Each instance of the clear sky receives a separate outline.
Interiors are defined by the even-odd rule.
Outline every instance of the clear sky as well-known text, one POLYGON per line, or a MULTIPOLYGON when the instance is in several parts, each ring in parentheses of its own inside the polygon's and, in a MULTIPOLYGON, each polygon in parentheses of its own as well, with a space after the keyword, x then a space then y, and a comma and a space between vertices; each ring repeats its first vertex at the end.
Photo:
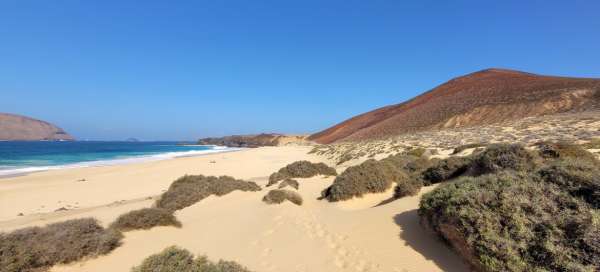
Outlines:
POLYGON ((56 123, 79 139, 122 139, 134 137, 146 140, 189 140, 206 136, 266 132, 302 133, 314 132, 360 113, 382 106, 402 102, 456 76, 491 67, 511 68, 535 73, 585 77, 600 77, 600 1, 499 1, 301 0, 121 1, 50 1, 6 0, 0 2, 0 111, 23 114, 56 123))

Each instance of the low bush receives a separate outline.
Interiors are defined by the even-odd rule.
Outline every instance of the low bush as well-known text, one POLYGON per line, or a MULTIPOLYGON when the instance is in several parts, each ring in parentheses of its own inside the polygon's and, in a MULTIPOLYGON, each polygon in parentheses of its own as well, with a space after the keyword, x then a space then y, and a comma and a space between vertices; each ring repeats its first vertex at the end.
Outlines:
POLYGON ((543 181, 558 185, 563 190, 570 193, 571 195, 582 199, 597 209, 600 209, 600 169, 595 165, 586 160, 568 159, 564 159, 553 163, 539 170, 539 173, 543 181))
POLYGON ((431 166, 432 161, 424 157, 420 156, 416 156, 400 154, 392 155, 385 158, 380 162, 389 163, 394 167, 399 169, 416 178, 420 178, 421 172, 431 166))
POLYGON ((564 142, 542 142, 535 144, 538 148, 539 153, 542 158, 549 159, 562 159, 573 158, 579 160, 584 160, 592 163, 599 164, 599 163, 595 155, 589 152, 580 146, 564 142))
POLYGON ((95 219, 88 218, 67 221, 48 225, 44 227, 33 227, 17 230, 10 233, 0 233, 0 272, 26 272, 43 271, 56 264, 65 264, 80 260, 84 258, 106 254, 119 246, 122 236, 120 232, 110 229, 104 229, 95 219))
POLYGON ((297 161, 282 168, 277 172, 273 173, 269 178, 268 186, 274 185, 278 182, 287 178, 309 178, 318 175, 332 176, 336 176, 338 174, 334 168, 330 167, 323 163, 314 163, 307 161, 297 161))
POLYGON ((455 182, 446 184, 423 196, 420 205, 419 214, 426 225, 438 233, 446 240, 478 271, 597 271, 600 267, 600 213, 582 201, 570 195, 555 184, 535 181, 534 177, 513 172, 481 176, 476 178, 466 177, 455 182))
POLYGON ((384 192, 390 188, 394 182, 400 182, 408 179, 407 175, 389 160, 384 162, 373 160, 368 160, 359 165, 350 167, 334 180, 333 184, 322 192, 322 197, 332 202, 346 200, 356 197, 360 197, 365 194, 370 193, 379 193, 384 192))
POLYGON ((426 169, 423 174, 424 185, 429 185, 434 184, 452 179, 458 177, 462 175, 468 170, 471 165, 472 160, 471 157, 450 157, 436 162, 435 161, 434 165, 426 169))
POLYGON ((279 184, 278 188, 281 189, 286 188, 284 187, 290 186, 296 189, 297 190, 299 189, 299 185, 298 181, 291 179, 287 178, 289 179, 286 179, 279 184))
POLYGON ((426 152, 427 151, 425 148, 419 147, 415 147, 417 148, 412 148, 406 151, 405 154, 411 156, 419 157, 423 156, 426 152))
POLYGON ((245 191, 259 191, 262 189, 255 183, 238 180, 228 176, 222 176, 218 177, 198 175, 186 175, 173 182, 169 188, 160 198, 156 203, 156 207, 173 211, 181 209, 190 206, 211 195, 221 196, 236 190, 245 191))
POLYGON ((126 231, 142 229, 149 229, 158 226, 170 226, 181 227, 181 223, 176 218, 171 211, 159 208, 143 208, 145 209, 135 210, 121 215, 112 223, 110 227, 123 232, 126 231))
POLYGON ((419 180, 412 179, 408 178, 410 179, 407 179, 396 181, 397 184, 394 190, 394 196, 395 198, 399 198, 407 196, 413 196, 417 194, 419 192, 423 185, 419 180))
POLYGON ((353 157, 352 154, 348 153, 343 153, 345 154, 341 155, 336 164, 336 165, 340 165, 353 159, 354 159, 354 155, 353 157))
POLYGON ((303 201, 301 195, 294 191, 287 190, 281 189, 275 189, 277 190, 272 190, 268 192, 268 193, 262 200, 268 204, 280 204, 287 200, 297 205, 302 205, 303 201))
POLYGON ((532 171, 536 166, 537 159, 533 153, 525 149, 522 145, 514 144, 495 144, 489 146, 482 152, 474 156, 470 169, 468 171, 470 175, 475 176, 493 173, 505 170, 520 171, 532 171))
POLYGON ((228 261, 220 261, 216 263, 210 261, 204 256, 195 258, 188 250, 178 248, 173 246, 168 248, 157 254, 148 257, 138 266, 131 269, 132 272, 249 272, 251 271, 236 262, 228 261))

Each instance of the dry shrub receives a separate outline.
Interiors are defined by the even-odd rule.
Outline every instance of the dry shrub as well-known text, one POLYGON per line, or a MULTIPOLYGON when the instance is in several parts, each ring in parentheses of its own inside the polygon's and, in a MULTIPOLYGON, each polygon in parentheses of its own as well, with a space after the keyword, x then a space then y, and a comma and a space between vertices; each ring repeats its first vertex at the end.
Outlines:
POLYGON ((384 162, 373 160, 368 160, 359 165, 350 167, 334 180, 333 184, 322 192, 322 196, 332 202, 346 200, 356 197, 360 197, 368 193, 382 193, 389 189, 393 183, 402 180, 406 180, 409 178, 405 173, 388 161, 384 162))
POLYGON ((415 156, 409 155, 399 154, 397 155, 392 155, 385 158, 381 160, 381 162, 390 163, 394 167, 399 169, 419 179, 421 172, 431 166, 431 161, 427 158, 420 156, 415 156))
POLYGON ((583 148, 581 146, 564 142, 541 142, 536 144, 537 145, 540 156, 546 159, 562 159, 571 158, 579 160, 584 160, 593 163, 597 164, 599 163, 595 156, 583 148))
POLYGON ((423 185, 419 180, 412 179, 408 178, 410 179, 407 179, 396 181, 397 184, 394 190, 394 196, 395 198, 399 198, 407 196, 413 196, 417 194, 419 192, 423 185))
POLYGON ((158 226, 170 226, 181 227, 181 223, 176 218, 171 211, 159 208, 143 208, 145 209, 135 210, 121 215, 112 223, 110 227, 123 232, 126 231, 142 229, 149 229, 158 226))
POLYGON ((198 175, 186 175, 173 182, 169 188, 160 198, 156 203, 156 207, 166 209, 172 211, 178 210, 190 206, 211 195, 221 196, 236 190, 245 191, 259 191, 262 189, 255 183, 238 180, 228 176, 222 176, 218 177, 198 175))
POLYGON ((574 196, 582 199, 587 202, 595 208, 600 210, 600 169, 595 165, 586 160, 568 159, 564 159, 553 163, 539 170, 540 175, 544 181, 558 185, 563 190, 574 196))
POLYGON ((426 169, 423 174, 424 185, 429 185, 434 184, 452 179, 462 175, 468 170, 471 165, 472 159, 469 157, 450 157, 445 159, 437 161, 434 165, 426 169))
POLYGON ((84 258, 106 254, 119 246, 122 236, 120 232, 110 229, 104 229, 95 219, 88 218, 84 219, 77 219, 48 225, 44 227, 34 227, 26 228, 7 233, 0 234, 0 272, 26 272, 43 271, 56 264, 65 264, 80 260, 84 258))
POLYGON ((249 272, 251 271, 236 262, 219 260, 221 261, 215 263, 208 260, 204 255, 196 258, 189 251, 172 246, 157 254, 152 255, 146 258, 139 266, 132 268, 131 272, 249 272))
POLYGON ((417 148, 412 148, 406 151, 405 154, 406 155, 412 156, 419 157, 423 156, 426 152, 427 151, 425 148, 419 147, 415 147, 417 148))
POLYGON ((299 185, 298 181, 291 179, 287 178, 289 179, 286 179, 279 184, 278 188, 281 189, 286 188, 284 187, 290 186, 296 189, 297 190, 299 189, 299 185))
POLYGON ((268 192, 268 193, 263 199, 263 201, 269 204, 280 204, 287 200, 297 205, 302 205, 303 201, 301 195, 294 191, 289 190, 277 189, 276 190, 272 190, 268 192))
POLYGON ((468 174, 474 176, 498 172, 503 170, 524 171, 524 172, 533 170, 536 166, 537 157, 533 153, 525 149, 522 145, 516 144, 494 144, 489 146, 486 150, 474 156, 470 169, 468 174))
POLYGON ((588 142, 582 145, 583 148, 588 149, 600 149, 600 139, 596 138, 595 138, 593 139, 592 139, 588 142))
POLYGON ((297 161, 282 168, 277 172, 273 173, 269 178, 268 186, 274 185, 278 182, 287 178, 309 178, 318 175, 332 176, 336 176, 338 174, 334 168, 330 167, 323 163, 314 163, 307 161, 297 161))
POLYGON ((537 177, 517 172, 501 172, 477 177, 464 177, 455 182, 445 184, 423 196, 420 203, 419 214, 424 224, 436 232, 449 242, 476 271, 600 271, 600 213, 581 199, 574 197, 557 184, 537 181, 537 177))

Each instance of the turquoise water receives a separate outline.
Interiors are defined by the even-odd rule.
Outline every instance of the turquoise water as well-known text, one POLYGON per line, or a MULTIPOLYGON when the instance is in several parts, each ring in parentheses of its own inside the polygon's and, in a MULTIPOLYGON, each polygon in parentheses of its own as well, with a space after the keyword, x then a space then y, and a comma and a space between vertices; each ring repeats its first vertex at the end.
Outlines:
POLYGON ((30 172, 73 167, 82 167, 119 164, 166 159, 187 156, 193 156, 211 153, 229 151, 233 149, 211 146, 179 145, 174 142, 101 142, 85 141, 63 142, 35 142, 7 141, 0 143, 0 176, 19 174, 30 172))

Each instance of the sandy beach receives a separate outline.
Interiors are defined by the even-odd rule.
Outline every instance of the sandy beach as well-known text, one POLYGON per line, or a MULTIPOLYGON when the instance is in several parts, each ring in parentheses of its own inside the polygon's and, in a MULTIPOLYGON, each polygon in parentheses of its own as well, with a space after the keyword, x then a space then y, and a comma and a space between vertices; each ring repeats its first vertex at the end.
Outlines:
MULTIPOLYGON (((235 260, 254 271, 376 271, 468 271, 459 258, 433 235, 424 231, 420 225, 416 209, 421 195, 433 189, 425 186, 417 196, 404 198, 379 207, 373 207, 391 196, 392 191, 336 204, 317 199, 321 191, 333 181, 333 177, 316 177, 300 180, 299 193, 304 197, 304 204, 300 207, 287 202, 280 205, 267 205, 261 200, 268 190, 257 192, 234 192, 222 197, 212 196, 175 213, 183 228, 159 227, 149 230, 127 232, 121 246, 108 255, 67 265, 56 266, 50 271, 127 271, 148 256, 172 245, 183 247, 197 254, 204 254, 213 259, 235 260)), ((156 197, 166 190, 175 179, 186 174, 227 175, 265 185, 270 174, 289 163, 300 160, 323 161, 321 157, 307 154, 311 147, 287 146, 283 147, 264 147, 233 152, 124 165, 47 171, 16 177, 0 179, 0 231, 4 232, 29 226, 35 226, 77 218, 94 217, 107 226, 120 214, 136 209, 152 206, 156 197)))

